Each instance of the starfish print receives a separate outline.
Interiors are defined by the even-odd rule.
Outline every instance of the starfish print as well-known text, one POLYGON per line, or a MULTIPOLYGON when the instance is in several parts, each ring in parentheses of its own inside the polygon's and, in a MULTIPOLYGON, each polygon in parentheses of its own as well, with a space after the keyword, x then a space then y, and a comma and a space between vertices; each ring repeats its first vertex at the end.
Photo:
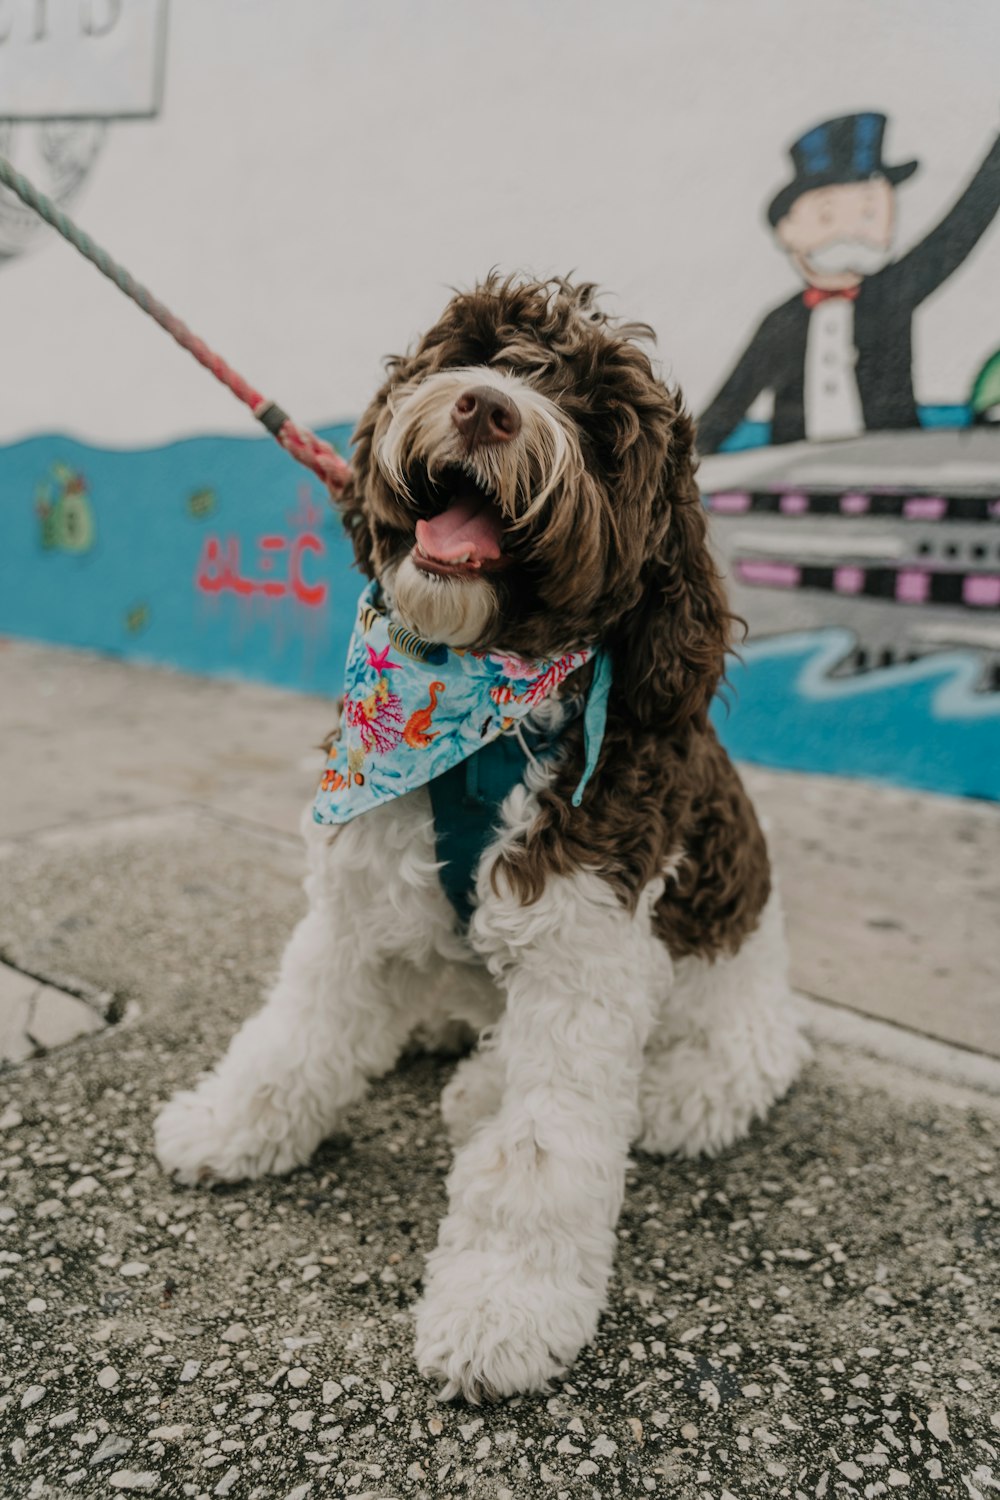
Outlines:
POLYGON ((392 670, 400 670, 399 666, 388 661, 390 646, 385 647, 381 652, 376 653, 371 645, 366 645, 369 665, 375 672, 380 674, 385 671, 392 670))

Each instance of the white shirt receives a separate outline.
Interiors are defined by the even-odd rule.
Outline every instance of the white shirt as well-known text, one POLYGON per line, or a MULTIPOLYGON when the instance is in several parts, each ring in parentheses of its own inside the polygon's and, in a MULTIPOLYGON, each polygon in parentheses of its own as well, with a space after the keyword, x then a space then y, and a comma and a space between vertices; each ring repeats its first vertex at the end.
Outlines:
POLYGON ((864 432, 864 420, 856 376, 857 351, 854 340, 854 301, 848 298, 836 296, 825 299, 811 311, 807 339, 804 386, 805 433, 808 440, 818 441, 852 437, 864 432))

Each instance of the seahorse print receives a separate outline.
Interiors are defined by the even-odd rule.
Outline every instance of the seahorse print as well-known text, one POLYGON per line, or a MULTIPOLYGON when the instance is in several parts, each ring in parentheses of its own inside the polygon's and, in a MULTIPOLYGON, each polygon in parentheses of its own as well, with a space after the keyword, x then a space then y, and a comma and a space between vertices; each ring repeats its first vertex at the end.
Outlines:
POLYGON ((445 683, 435 680, 429 686, 430 701, 427 707, 415 710, 410 716, 403 731, 403 739, 412 749, 423 749, 428 747, 437 736, 439 732, 430 730, 432 716, 438 705, 438 694, 443 694, 445 690, 445 683))

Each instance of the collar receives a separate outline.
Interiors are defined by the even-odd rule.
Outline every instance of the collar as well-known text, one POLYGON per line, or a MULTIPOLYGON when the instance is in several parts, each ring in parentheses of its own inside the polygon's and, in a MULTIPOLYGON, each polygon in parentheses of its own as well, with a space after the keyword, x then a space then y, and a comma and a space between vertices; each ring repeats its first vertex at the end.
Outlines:
POLYGON ((594 673, 584 713, 585 768, 571 801, 578 807, 598 759, 603 738, 611 680, 611 658, 602 648, 587 646, 550 659, 528 660, 512 655, 456 649, 427 642, 393 621, 383 610, 378 582, 372 582, 362 592, 346 660, 343 717, 314 801, 313 816, 318 823, 341 824, 393 798, 426 785, 503 734, 517 732, 530 715, 587 661, 594 662, 594 673))

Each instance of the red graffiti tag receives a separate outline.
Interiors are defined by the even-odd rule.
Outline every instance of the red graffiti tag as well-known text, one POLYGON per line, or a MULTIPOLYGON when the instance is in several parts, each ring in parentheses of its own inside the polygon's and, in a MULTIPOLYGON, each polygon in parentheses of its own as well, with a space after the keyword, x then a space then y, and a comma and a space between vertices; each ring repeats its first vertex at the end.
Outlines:
POLYGON ((277 558, 287 553, 286 578, 244 575, 241 570, 239 537, 232 535, 222 538, 212 535, 205 540, 195 577, 196 587, 204 593, 216 594, 227 591, 246 597, 256 595, 272 598, 291 597, 306 607, 319 608, 326 602, 328 590, 326 582, 310 584, 303 575, 303 554, 307 552, 323 555, 326 550, 322 539, 311 532, 302 532, 292 540, 280 535, 265 535, 258 539, 257 575, 273 574, 277 558))

